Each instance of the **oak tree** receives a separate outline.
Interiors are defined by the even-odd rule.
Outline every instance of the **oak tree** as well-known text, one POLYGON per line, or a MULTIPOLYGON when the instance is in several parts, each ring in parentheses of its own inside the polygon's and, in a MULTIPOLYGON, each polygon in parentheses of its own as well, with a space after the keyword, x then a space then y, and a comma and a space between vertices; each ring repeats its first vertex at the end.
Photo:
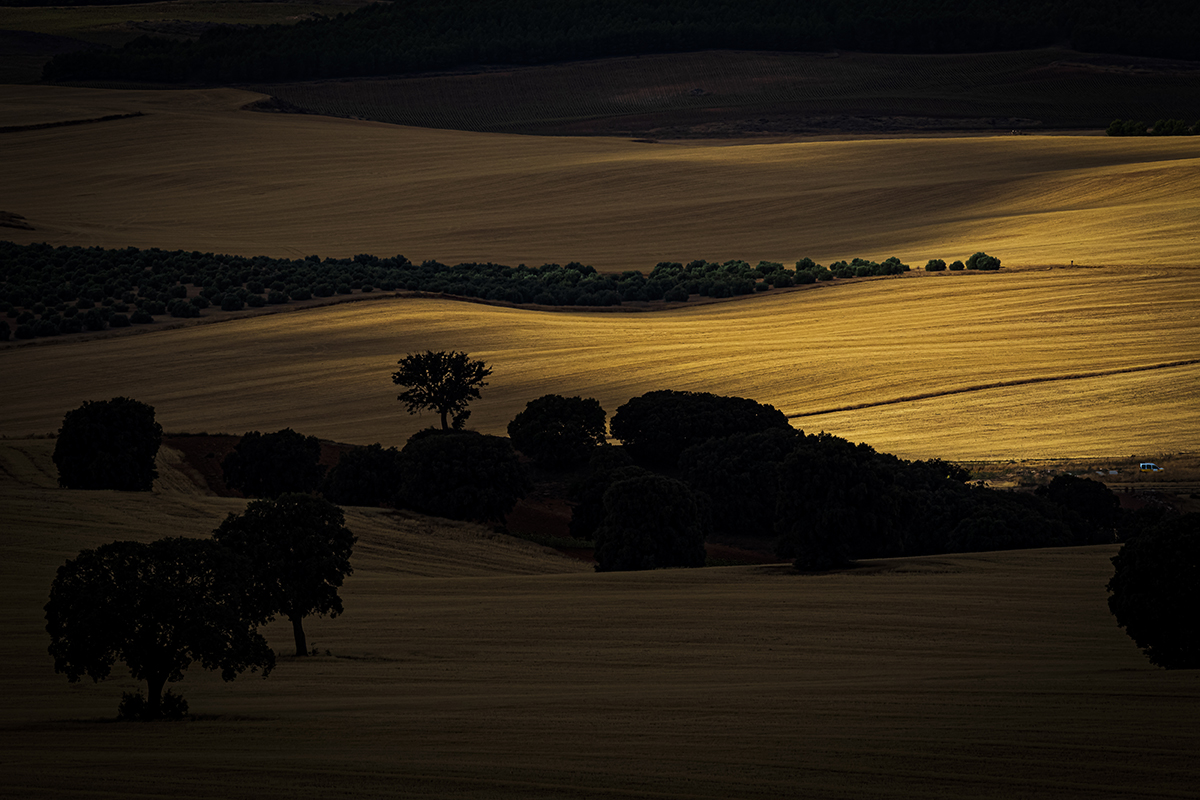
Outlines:
POLYGON ((134 678, 146 681, 148 691, 142 714, 150 719, 160 715, 163 685, 181 680, 186 669, 195 661, 210 670, 219 670, 227 682, 248 669, 268 675, 274 664, 274 654, 256 628, 256 620, 245 604, 242 589, 247 577, 246 565, 232 553, 211 540, 168 538, 149 543, 119 541, 81 552, 58 569, 45 610, 55 669, 74 683, 86 674, 96 682, 108 676, 115 661, 124 661, 134 678))
POLYGON ((471 360, 467 353, 458 351, 427 351, 423 353, 409 354, 398 362, 400 369, 392 374, 393 384, 409 387, 397 397, 412 415, 426 408, 440 414, 442 430, 462 429, 470 413, 466 408, 470 401, 480 397, 480 388, 487 385, 485 379, 493 372, 482 360, 471 360))
POLYGON ((307 494, 292 493, 249 503, 242 514, 230 514, 212 534, 215 540, 246 560, 251 567, 246 588, 247 600, 257 619, 267 623, 280 614, 292 622, 297 657, 308 653, 302 620, 311 614, 337 616, 343 612, 343 604, 338 592, 345 576, 351 574, 350 556, 357 538, 345 527, 343 510, 321 498, 307 494))

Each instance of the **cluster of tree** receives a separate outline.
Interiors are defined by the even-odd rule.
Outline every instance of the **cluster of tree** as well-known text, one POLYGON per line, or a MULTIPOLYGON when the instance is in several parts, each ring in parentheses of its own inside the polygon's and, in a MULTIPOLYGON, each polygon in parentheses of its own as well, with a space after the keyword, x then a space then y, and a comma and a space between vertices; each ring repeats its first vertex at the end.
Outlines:
MULTIPOLYGON (((284 493, 250 503, 242 514, 229 514, 208 539, 166 538, 150 543, 119 541, 82 552, 58 569, 45 610, 55 668, 73 682, 86 675, 98 681, 108 676, 116 660, 125 662, 135 679, 147 681, 147 694, 126 694, 119 709, 121 717, 151 719, 185 714, 187 702, 163 689, 166 683, 179 681, 192 662, 220 672, 227 682, 248 669, 269 675, 276 658, 257 629, 280 614, 292 622, 297 656, 308 654, 302 620, 312 614, 338 616, 344 609, 337 590, 351 571, 350 558, 356 538, 345 526, 342 509, 310 493, 284 493)), ((54 455, 63 487, 149 491, 155 475, 153 464, 162 434, 152 407, 126 397, 89 402, 65 415, 54 455)))
MULTIPOLYGON (((1042 495, 1000 491, 969 483, 967 470, 940 460, 910 462, 828 434, 807 435, 792 428, 777 409, 745 399, 684 392, 650 392, 620 407, 612 419, 612 434, 624 443, 619 455, 599 455, 574 490, 576 505, 571 534, 585 539, 600 535, 608 509, 608 491, 619 483, 655 475, 680 479, 692 492, 705 535, 728 541, 757 540, 804 570, 837 569, 861 558, 1114 542, 1127 521, 1116 513, 1116 497, 1100 483, 1066 476, 1058 477, 1042 495)), ((677 504, 665 493, 663 502, 677 504)))
POLYGON ((834 48, 875 52, 921 53, 1007 50, 1049 46, 1068 39, 1080 50, 1185 58, 1200 58, 1200 48, 1188 32, 1200 27, 1196 9, 1172 0, 1140 0, 1136 3, 1057 0, 1036 4, 974 0, 948 5, 937 0, 918 0, 901 4, 880 0, 811 0, 801 4, 762 0, 603 0, 529 0, 500 4, 479 0, 410 0, 370 5, 350 14, 306 20, 297 24, 215 29, 190 42, 144 36, 116 50, 59 54, 44 67, 45 80, 115 79, 216 83, 321 79, 441 70, 467 64, 533 64, 628 55, 726 49, 792 51, 819 51, 834 48))
POLYGON ((1159 119, 1151 126, 1144 121, 1115 119, 1110 123, 1106 131, 1108 136, 1175 136, 1200 135, 1200 119, 1189 126, 1183 119, 1159 119))
MULTIPOLYGON (((659 263, 648 275, 632 270, 606 276, 579 262, 510 267, 497 264, 464 263, 450 266, 431 260, 415 265, 402 255, 385 258, 362 254, 346 259, 245 257, 185 251, 52 247, 46 244, 20 245, 0 240, 0 311, 15 322, 14 337, 23 339, 152 323, 157 316, 196 317, 210 307, 228 311, 376 291, 417 291, 502 302, 551 306, 613 306, 632 301, 686 302, 693 295, 722 298, 833 279, 898 274, 910 268, 894 256, 879 263, 858 258, 826 268, 805 257, 792 270, 777 262, 732 260, 720 263, 703 260, 659 263)), ((11 329, 5 319, 0 336, 6 339, 11 329)))
POLYGON ((991 271, 999 270, 1001 266, 1000 259, 980 251, 973 254, 968 258, 965 264, 960 260, 956 260, 948 265, 943 259, 930 259, 924 269, 929 272, 952 271, 974 270, 991 271))

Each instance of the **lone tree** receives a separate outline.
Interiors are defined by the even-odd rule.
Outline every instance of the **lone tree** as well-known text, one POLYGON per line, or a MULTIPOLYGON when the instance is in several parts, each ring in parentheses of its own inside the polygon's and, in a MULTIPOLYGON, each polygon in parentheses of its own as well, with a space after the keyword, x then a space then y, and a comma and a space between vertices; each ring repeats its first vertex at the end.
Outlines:
POLYGON ((1106 587, 1112 594, 1107 602, 1119 626, 1123 628, 1153 664, 1169 669, 1184 668, 1200 668, 1200 513, 1189 513, 1163 523, 1128 540, 1112 559, 1116 571, 1106 587))
POLYGON ((244 606, 242 591, 246 566, 235 555, 210 540, 167 538, 148 544, 129 541, 116 542, 81 552, 58 569, 45 610, 55 668, 76 683, 84 674, 97 681, 107 677, 115 661, 124 661, 135 679, 147 681, 148 697, 140 704, 142 717, 157 718, 162 713, 162 691, 166 682, 178 682, 194 660, 211 670, 220 670, 226 682, 247 669, 268 675, 274 665, 274 654, 256 628, 256 621, 244 606))
POLYGON ((314 436, 305 437, 289 427, 266 435, 256 431, 245 433, 234 449, 221 463, 225 483, 230 487, 242 492, 247 497, 274 497, 291 492, 313 492, 320 484, 326 468, 319 463, 321 452, 319 440, 314 436))
POLYGON ((157 474, 155 459, 162 437, 162 426, 155 421, 154 407, 126 397, 118 397, 107 401, 88 401, 65 415, 52 458, 58 468, 60 486, 71 489, 112 489, 130 491, 149 491, 157 474))
POLYGON ((604 494, 605 519, 595 536, 596 571, 642 570, 669 567, 703 567, 706 560, 703 527, 695 499, 685 483, 654 474, 617 481, 604 494))
POLYGON ((514 447, 542 466, 554 469, 573 466, 587 461, 597 446, 604 445, 607 419, 606 414, 597 399, 576 397, 566 398, 560 395, 550 394, 528 402, 525 409, 508 424, 507 430, 514 447))
POLYGON ((337 616, 344 610, 338 589, 352 569, 349 561, 356 538, 344 525, 344 515, 340 508, 319 497, 293 493, 273 499, 250 502, 242 514, 230 514, 213 533, 214 540, 247 560, 250 568, 246 589, 247 600, 259 621, 270 622, 277 615, 286 616, 292 624, 297 656, 308 655, 302 619, 311 614, 337 616))
POLYGON ((393 384, 410 387, 397 398, 406 404, 407 411, 413 415, 426 408, 440 414, 443 430, 462 429, 470 413, 466 408, 470 401, 480 397, 480 388, 487 385, 485 379, 493 372, 482 360, 471 360, 466 352, 452 351, 428 351, 408 355, 398 362, 400 369, 392 375, 393 384))
POLYGON ((508 440, 471 431, 444 432, 432 430, 413 436, 400 453, 402 479, 397 503, 416 512, 449 518, 499 523, 529 489, 529 483, 517 456, 508 440))

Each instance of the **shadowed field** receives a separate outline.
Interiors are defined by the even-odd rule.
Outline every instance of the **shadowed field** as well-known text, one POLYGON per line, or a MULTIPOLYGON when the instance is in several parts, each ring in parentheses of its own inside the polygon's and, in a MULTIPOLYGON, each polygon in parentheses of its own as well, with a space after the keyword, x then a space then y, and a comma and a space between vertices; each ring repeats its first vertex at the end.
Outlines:
POLYGON ((858 256, 880 260, 892 254, 920 267, 929 258, 961 259, 982 248, 1008 265, 1085 264, 1196 265, 1200 183, 1200 138, 1007 137, 752 144, 647 144, 623 140, 510 136, 416 129, 339 119, 258 114, 238 110, 258 95, 232 90, 133 92, 12 86, 0 88, 5 127, 145 111, 145 117, 2 135, 7 160, 4 211, 23 215, 34 230, 7 233, 22 242, 147 247, 286 256, 402 253, 414 261, 493 261, 509 264, 580 260, 603 271, 648 270, 660 260, 747 258, 792 262, 807 255, 823 263, 858 256))
POLYGON ((616 135, 662 138, 955 131, 999 132, 1065 129, 1103 130, 1114 118, 1156 120, 1191 114, 1185 99, 1200 90, 1200 68, 1189 62, 1089 54, 1058 49, 942 55, 903 55, 853 52, 803 53, 716 51, 606 59, 528 68, 491 68, 459 74, 275 84, 256 87, 288 103, 318 113, 429 127, 511 133, 616 135))
MULTIPOLYGON (((205 534, 241 502, 201 495, 164 451, 155 493, 69 492, 55 488, 48 440, 2 442, 0 595, 6 612, 0 622, 0 735, 5 791, 9 796, 252 797, 318 794, 323 797, 947 797, 1164 798, 1189 796, 1200 777, 1197 676, 1151 668, 1113 621, 1104 601, 1113 547, 1085 548, 878 561, 846 574, 799 576, 776 566, 598 575, 580 564, 501 537, 484 543, 482 529, 349 510, 348 523, 360 536, 341 618, 306 623, 319 657, 282 660, 268 680, 245 675, 229 685, 195 668, 178 684, 198 718, 185 723, 111 724, 120 693, 136 687, 120 666, 104 684, 70 684, 51 669, 41 611, 56 567, 79 550, 117 539, 205 534)), ((291 631, 277 622, 266 631, 277 649, 286 652, 291 631)))

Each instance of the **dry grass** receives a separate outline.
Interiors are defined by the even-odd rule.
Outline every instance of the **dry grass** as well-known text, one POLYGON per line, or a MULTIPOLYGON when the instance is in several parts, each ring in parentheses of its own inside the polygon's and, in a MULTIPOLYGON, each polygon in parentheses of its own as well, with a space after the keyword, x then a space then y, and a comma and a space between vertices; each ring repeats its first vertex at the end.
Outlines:
POLYGON ((1009 265, 1086 264, 1197 265, 1195 198, 1200 192, 1200 141, 1193 137, 1121 139, 1102 137, 1010 137, 749 144, 649 144, 609 139, 519 137, 416 129, 336 119, 256 114, 237 110, 258 95, 233 90, 126 92, 40 87, 1 87, 2 126, 146 111, 144 118, 4 135, 6 162, 5 211, 22 214, 37 230, 13 232, 22 241, 175 248, 286 256, 402 253, 414 260, 491 260, 506 263, 582 260, 604 270, 649 269, 660 260, 696 258, 793 261, 807 255, 824 262, 856 256, 879 259, 892 255, 919 265, 932 258, 963 258, 979 248, 998 255, 1009 265))
MULTIPOLYGON (((78 550, 115 539, 206 534, 239 501, 203 496, 163 455, 155 493, 69 492, 55 488, 48 440, 0 444, 3 540, 0 544, 0 659, 0 740, 6 796, 249 797, 317 795, 324 797, 947 797, 1161 798, 1190 796, 1200 778, 1195 721, 1200 699, 1195 675, 1153 669, 1115 625, 1104 603, 1111 548, 1086 548, 871 562, 853 572, 806 578, 774 566, 602 575, 519 542, 493 541, 478 550, 478 528, 424 523, 425 530, 351 510, 348 521, 360 537, 341 618, 309 621, 310 639, 323 655, 303 660, 284 658, 268 681, 247 675, 228 685, 196 668, 179 685, 199 719, 158 725, 109 723, 120 695, 135 685, 119 666, 109 682, 71 685, 52 671, 40 614, 55 567, 78 550)), ((277 622, 266 632, 285 653, 291 631, 277 622)))
POLYGON ((159 420, 171 431, 241 432, 290 428, 341 442, 399 444, 434 417, 408 417, 397 400, 390 376, 400 356, 424 349, 464 349, 495 367, 489 385, 473 407, 472 426, 498 435, 527 401, 547 393, 597 397, 610 414, 630 397, 661 387, 748 396, 777 406, 808 432, 824 430, 906 456, 981 459, 1144 455, 1200 450, 1200 420, 1194 412, 1200 392, 1200 329, 1195 320, 1200 284, 1198 272, 1114 269, 1034 271, 992 275, 921 275, 760 296, 736 302, 650 314, 550 313, 437 300, 385 299, 95 341, 54 341, 0 351, 6 374, 21 376, 7 386, 0 435, 21 436, 56 431, 63 414, 83 401, 128 394, 156 406, 159 420), (877 403, 891 404, 834 412, 830 409, 877 403))

